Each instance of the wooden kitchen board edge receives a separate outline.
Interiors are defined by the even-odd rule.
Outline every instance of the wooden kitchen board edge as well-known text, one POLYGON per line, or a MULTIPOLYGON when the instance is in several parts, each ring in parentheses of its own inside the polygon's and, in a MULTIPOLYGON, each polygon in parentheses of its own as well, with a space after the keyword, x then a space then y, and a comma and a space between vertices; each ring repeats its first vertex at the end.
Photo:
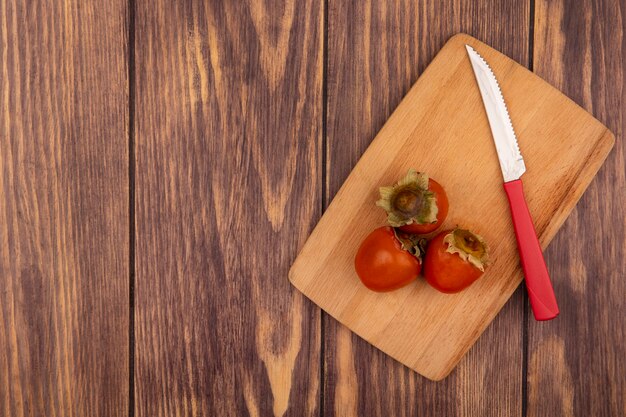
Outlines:
MULTIPOLYGON (((571 211, 571 207, 569 207, 569 210, 563 210, 563 212, 569 212, 570 209, 571 211)), ((581 184, 584 184, 585 182, 586 181, 582 181, 581 184)), ((567 208, 567 207, 568 206, 564 207, 567 208)), ((573 203, 572 206, 573 208, 573 203)))
MULTIPOLYGON (((517 78, 523 77, 518 73, 525 72, 524 79, 531 77, 534 88, 538 86, 542 89, 549 88, 552 96, 551 100, 558 100, 560 105, 570 105, 571 100, 567 99, 566 104, 562 102, 564 96, 531 73, 508 58, 478 41, 466 35, 457 35, 448 42, 419 79, 391 117, 385 127, 383 127, 370 147, 362 157, 370 162, 374 159, 380 165, 385 163, 384 159, 380 162, 381 156, 377 154, 373 159, 370 153, 380 151, 382 147, 378 142, 387 135, 386 129, 388 125, 394 125, 394 129, 398 129, 398 120, 403 122, 407 116, 407 106, 416 100, 413 93, 427 77, 431 77, 431 73, 436 66, 440 70, 443 65, 438 63, 445 51, 451 48, 458 48, 463 51, 463 58, 465 52, 464 43, 471 44, 489 60, 494 59, 502 70, 508 68, 515 70, 517 78), (408 100, 408 104, 403 103, 408 100)), ((521 280, 521 273, 517 282, 513 281, 504 284, 500 284, 502 292, 506 297, 499 296, 493 305, 490 305, 489 312, 482 317, 471 337, 466 338, 467 341, 474 342, 505 303, 513 292, 521 280)), ((580 178, 573 178, 569 188, 581 193, 592 178, 592 174, 596 171, 608 152, 612 144, 611 136, 605 134, 600 137, 606 137, 608 141, 604 146, 596 146, 599 152, 591 152, 591 154, 598 156, 598 160, 587 161, 592 167, 581 170, 581 174, 591 174, 587 179, 584 175, 580 178)), ((342 192, 348 182, 346 182, 335 198, 301 253, 311 252, 306 256, 313 256, 324 246, 311 247, 313 239, 321 230, 328 229, 331 224, 324 224, 329 221, 329 214, 333 212, 333 204, 344 204, 337 202, 345 198, 342 192)), ((455 354, 451 356, 440 370, 432 372, 409 365, 430 379, 440 379, 446 376, 462 356, 472 345, 466 343, 462 348, 455 350, 455 354)), ((293 284, 317 303, 321 304, 319 299, 307 292, 303 285, 295 275, 301 261, 305 264, 309 261, 300 256, 294 264, 290 272, 290 278, 293 284)), ((592 118, 578 106, 569 108, 569 110, 579 113, 578 116, 585 115, 585 123, 596 125, 586 134, 601 130, 606 132, 606 128, 596 120, 592 118)), ((553 223, 558 225, 571 210, 577 200, 576 195, 564 203, 560 202, 557 212, 560 217, 553 223)), ((365 181, 367 175, 358 163, 352 175, 360 181, 365 181)), ((332 247, 336 243, 331 240, 336 237, 330 235, 324 237, 324 244, 332 247)), ((542 233, 545 245, 553 237, 542 233)), ((399 148, 390 150, 387 159, 394 156, 399 148)), ((324 309, 344 323, 349 326, 351 325, 344 321, 331 311, 324 309)), ((399 360, 394 353, 378 346, 382 350, 399 360)), ((358 334, 366 340, 372 341, 369 337, 353 329, 358 334)), ((456 65, 460 65, 462 57, 454 57, 456 65)), ((430 93, 425 97, 437 97, 436 93, 430 93)), ((457 54, 451 52, 446 56, 451 59, 451 54, 457 54)), ((372 334, 370 338, 375 338, 377 334, 372 334)), ((419 97, 424 100, 424 93, 419 97)), ((418 111, 411 108, 412 112, 418 111)), ((407 132, 401 132, 403 136, 407 132)), ((547 227, 543 229, 551 231, 547 227)))

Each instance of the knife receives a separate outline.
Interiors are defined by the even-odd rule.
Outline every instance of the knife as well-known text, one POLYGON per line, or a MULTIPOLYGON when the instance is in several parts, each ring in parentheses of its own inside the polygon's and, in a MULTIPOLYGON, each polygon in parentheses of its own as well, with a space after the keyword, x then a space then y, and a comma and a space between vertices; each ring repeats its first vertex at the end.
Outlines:
POLYGON ((529 210, 526 203, 523 191, 521 176, 526 170, 523 158, 520 152, 513 126, 497 80, 487 62, 470 46, 466 45, 467 50, 482 98, 495 144, 500 165, 504 180, 504 189, 507 195, 516 236, 521 265, 524 273, 526 286, 535 319, 539 321, 555 319, 559 312, 554 292, 529 210))

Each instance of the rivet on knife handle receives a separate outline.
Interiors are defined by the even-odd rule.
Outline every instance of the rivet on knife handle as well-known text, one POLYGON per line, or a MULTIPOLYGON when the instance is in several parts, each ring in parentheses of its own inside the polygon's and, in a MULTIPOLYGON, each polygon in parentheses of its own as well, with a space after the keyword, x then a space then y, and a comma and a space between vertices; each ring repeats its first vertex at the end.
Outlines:
POLYGON ((524 273, 527 290, 532 309, 536 320, 550 320, 558 316, 559 312, 556 299, 545 262, 529 210, 526 203, 521 180, 516 180, 504 183, 504 188, 508 197, 518 248, 520 259, 524 273))

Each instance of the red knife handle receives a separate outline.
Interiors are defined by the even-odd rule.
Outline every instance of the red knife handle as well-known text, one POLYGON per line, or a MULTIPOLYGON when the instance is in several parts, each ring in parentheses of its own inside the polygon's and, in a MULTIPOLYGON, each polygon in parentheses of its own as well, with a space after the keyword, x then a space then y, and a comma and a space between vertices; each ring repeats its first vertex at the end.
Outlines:
POLYGON ((554 292, 542 252, 528 207, 526 203, 521 179, 504 183, 504 188, 507 194, 514 226, 520 259, 524 274, 528 294, 535 319, 539 321, 550 320, 558 316, 559 311, 554 292))

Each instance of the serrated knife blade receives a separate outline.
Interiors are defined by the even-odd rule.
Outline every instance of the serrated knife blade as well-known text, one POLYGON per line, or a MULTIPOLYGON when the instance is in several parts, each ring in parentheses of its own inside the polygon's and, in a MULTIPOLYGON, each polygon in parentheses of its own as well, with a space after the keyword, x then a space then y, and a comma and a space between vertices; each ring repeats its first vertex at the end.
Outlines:
POLYGON ((496 77, 486 61, 470 46, 466 46, 483 101, 496 147, 501 169, 505 182, 519 179, 526 170, 523 158, 520 152, 514 129, 496 77))
POLYGON ((465 45, 480 92, 491 130, 504 180, 504 188, 508 199, 515 232, 518 249, 530 302, 536 320, 549 320, 558 316, 559 311, 554 292, 529 210, 526 202, 520 177, 527 170, 518 145, 517 138, 497 79, 487 62, 471 46, 465 45))

